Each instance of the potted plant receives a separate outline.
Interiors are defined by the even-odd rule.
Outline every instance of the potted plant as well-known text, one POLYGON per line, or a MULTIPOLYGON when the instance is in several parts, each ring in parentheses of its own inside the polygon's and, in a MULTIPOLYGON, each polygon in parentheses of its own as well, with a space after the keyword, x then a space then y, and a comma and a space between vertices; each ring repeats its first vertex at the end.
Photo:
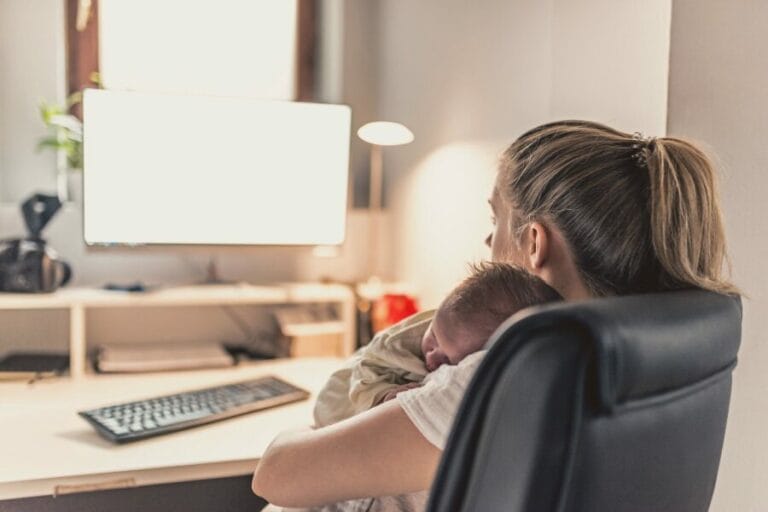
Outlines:
POLYGON ((83 156, 82 145, 83 135, 82 122, 73 115, 69 114, 70 108, 82 101, 82 92, 76 92, 69 96, 64 105, 45 101, 40 102, 39 109, 41 119, 48 129, 48 133, 40 139, 37 146, 38 151, 49 148, 57 152, 58 157, 57 164, 57 187, 59 199, 64 202, 69 200, 68 179, 68 172, 82 170, 83 156))

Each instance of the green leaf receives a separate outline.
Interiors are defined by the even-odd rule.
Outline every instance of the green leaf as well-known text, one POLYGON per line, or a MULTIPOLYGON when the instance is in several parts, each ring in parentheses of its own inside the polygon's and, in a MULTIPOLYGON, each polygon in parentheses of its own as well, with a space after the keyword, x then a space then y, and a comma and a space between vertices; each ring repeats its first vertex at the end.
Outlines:
POLYGON ((101 75, 98 71, 94 71, 89 74, 89 79, 96 87, 100 88, 102 87, 101 80, 101 75))
POLYGON ((41 117, 46 126, 50 126, 52 119, 57 116, 64 114, 62 107, 58 105, 52 104, 42 101, 39 106, 41 117))
POLYGON ((75 151, 72 155, 68 156, 68 164, 70 169, 77 170, 82 170, 82 151, 75 151))
POLYGON ((53 136, 49 136, 39 140, 36 149, 38 152, 46 148, 52 148, 56 150, 61 149, 61 144, 57 138, 53 136))
POLYGON ((81 102, 82 100, 82 91, 77 91, 68 96, 68 97, 66 101, 66 109, 67 111, 73 106, 81 102))

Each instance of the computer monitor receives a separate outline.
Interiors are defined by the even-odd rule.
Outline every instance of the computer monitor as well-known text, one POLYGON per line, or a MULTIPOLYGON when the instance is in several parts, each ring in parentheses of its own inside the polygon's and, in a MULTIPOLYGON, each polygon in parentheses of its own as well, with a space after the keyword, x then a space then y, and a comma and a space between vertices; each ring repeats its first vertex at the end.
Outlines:
POLYGON ((84 238, 88 245, 330 245, 343 243, 345 235, 351 112, 347 106, 250 99, 95 90, 84 91, 84 238))

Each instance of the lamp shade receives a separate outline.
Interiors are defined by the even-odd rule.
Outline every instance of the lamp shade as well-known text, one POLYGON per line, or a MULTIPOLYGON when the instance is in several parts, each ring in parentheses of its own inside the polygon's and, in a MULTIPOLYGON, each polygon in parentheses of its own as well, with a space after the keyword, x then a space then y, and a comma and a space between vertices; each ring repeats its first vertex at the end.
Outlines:
POLYGON ((401 124, 393 122, 380 121, 365 124, 359 128, 357 134, 363 140, 369 143, 384 146, 389 146, 407 144, 414 140, 414 135, 408 128, 401 124))

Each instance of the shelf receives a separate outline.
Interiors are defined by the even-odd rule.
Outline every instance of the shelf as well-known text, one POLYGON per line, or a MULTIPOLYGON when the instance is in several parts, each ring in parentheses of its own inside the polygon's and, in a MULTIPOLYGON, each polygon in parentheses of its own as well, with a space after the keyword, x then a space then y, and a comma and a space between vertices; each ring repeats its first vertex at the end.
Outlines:
POLYGON ((28 310, 61 309, 69 310, 70 376, 80 379, 86 372, 86 318, 88 310, 103 308, 166 307, 229 305, 288 305, 332 303, 338 306, 339 320, 296 323, 286 326, 284 334, 291 337, 334 335, 342 335, 341 355, 350 355, 355 349, 356 339, 354 294, 348 286, 334 284, 306 283, 285 283, 272 286, 257 286, 243 283, 231 285, 209 285, 165 287, 143 292, 112 291, 93 288, 65 288, 50 294, 22 294, 0 293, 0 310, 28 310))
POLYGON ((50 294, 26 294, 0 293, 0 309, 47 309, 66 308, 76 304, 88 307, 111 307, 182 306, 216 304, 272 304, 338 300, 344 300, 352 294, 348 289, 335 285, 296 285, 258 286, 243 284, 234 285, 206 285, 160 288, 143 292, 114 291, 91 288, 66 288, 50 294))

